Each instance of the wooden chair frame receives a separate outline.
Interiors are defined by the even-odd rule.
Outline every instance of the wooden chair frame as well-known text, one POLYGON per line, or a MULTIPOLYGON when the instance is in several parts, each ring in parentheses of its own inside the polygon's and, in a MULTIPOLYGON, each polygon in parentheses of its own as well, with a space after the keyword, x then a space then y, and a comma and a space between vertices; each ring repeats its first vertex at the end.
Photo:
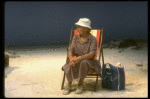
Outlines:
MULTIPOLYGON (((98 45, 99 49, 99 55, 98 60, 101 64, 100 60, 101 55, 102 57, 102 64, 103 62, 102 66, 101 70, 102 70, 104 63, 103 50, 102 46, 103 38, 103 30, 104 28, 100 29, 96 29, 102 31, 100 32, 99 43, 99 47, 98 45)), ((94 87, 94 91, 96 91, 96 87, 98 83, 98 77, 101 77, 102 71, 100 74, 94 74, 96 73, 91 74, 89 74, 84 78, 94 78, 91 76, 95 76, 96 80, 96 83, 94 87)), ((71 31, 69 43, 69 46, 67 47, 69 47, 71 44, 73 36, 74 30, 72 27, 71 31)), ((64 89, 65 76, 65 72, 64 71, 63 79, 62 83, 61 90, 64 89)), ((67 49, 67 55, 66 62, 67 62, 69 58, 68 57, 68 48, 67 49)), ((97 56, 98 54, 98 49, 97 51, 97 56)), ((62 69, 63 71, 63 68, 62 69)))

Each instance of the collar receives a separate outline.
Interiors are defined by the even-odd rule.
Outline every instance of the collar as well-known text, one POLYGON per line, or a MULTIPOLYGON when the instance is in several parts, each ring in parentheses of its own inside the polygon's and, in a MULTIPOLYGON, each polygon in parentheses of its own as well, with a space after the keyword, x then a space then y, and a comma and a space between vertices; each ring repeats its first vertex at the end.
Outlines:
MULTIPOLYGON (((84 43, 91 39, 92 39, 92 35, 91 32, 87 39, 82 43, 84 43)), ((78 33, 77 36, 81 42, 81 39, 78 33)))

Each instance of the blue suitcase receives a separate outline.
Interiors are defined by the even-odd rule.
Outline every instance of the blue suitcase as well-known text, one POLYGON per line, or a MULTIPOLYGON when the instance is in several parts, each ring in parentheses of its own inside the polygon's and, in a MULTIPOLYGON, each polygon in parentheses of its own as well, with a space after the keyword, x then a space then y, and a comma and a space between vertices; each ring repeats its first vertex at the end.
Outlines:
POLYGON ((125 88, 125 76, 124 67, 118 67, 114 66, 111 64, 110 63, 107 67, 106 65, 108 64, 104 64, 102 71, 102 88, 105 88, 113 90, 124 90, 125 88))

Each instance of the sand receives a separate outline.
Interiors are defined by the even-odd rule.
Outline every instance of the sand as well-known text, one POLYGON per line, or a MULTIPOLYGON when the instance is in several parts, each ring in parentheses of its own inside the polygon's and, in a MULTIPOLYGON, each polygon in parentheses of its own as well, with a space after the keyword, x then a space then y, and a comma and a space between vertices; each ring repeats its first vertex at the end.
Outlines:
MULTIPOLYGON (((10 97, 37 97, 39 98, 44 97, 48 98, 49 97, 69 97, 73 98, 78 97, 85 97, 83 98, 90 97, 124 97, 148 97, 148 75, 147 71, 148 63, 148 50, 146 46, 143 49, 139 50, 135 50, 128 48, 119 53, 118 50, 120 49, 104 49, 104 63, 109 63, 115 65, 116 65, 118 61, 122 62, 123 67, 124 65, 125 71, 125 77, 126 77, 125 81, 126 85, 125 86, 125 90, 119 91, 114 91, 106 89, 101 88, 101 83, 102 79, 100 77, 98 81, 97 91, 95 93, 92 89, 84 90, 82 94, 76 95, 73 89, 69 95, 64 95, 62 94, 63 90, 61 90, 61 86, 63 77, 63 71, 61 71, 61 67, 65 64, 67 52, 67 47, 65 46, 48 46, 46 47, 35 47, 28 47, 20 49, 14 48, 6 49, 8 50, 12 50, 17 52, 17 54, 21 57, 11 58, 10 57, 9 66, 5 67, 4 82, 5 86, 4 87, 4 96, 9 98, 10 97), (134 64, 143 64, 143 66, 137 66, 134 64)), ((95 80, 96 79, 90 78, 86 78, 88 79, 85 79, 84 87, 86 87, 93 88, 95 80)), ((76 86, 77 81, 75 79, 73 82, 73 86, 76 86)), ((67 81, 66 79, 65 84, 66 86, 67 81)))

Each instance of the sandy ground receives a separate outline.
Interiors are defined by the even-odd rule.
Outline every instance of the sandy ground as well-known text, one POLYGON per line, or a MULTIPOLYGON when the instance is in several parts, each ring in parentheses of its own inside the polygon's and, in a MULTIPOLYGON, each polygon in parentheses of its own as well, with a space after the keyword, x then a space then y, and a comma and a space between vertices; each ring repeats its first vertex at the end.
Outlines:
MULTIPOLYGON (((106 63, 110 63, 114 65, 119 61, 123 63, 122 64, 125 68, 125 77, 126 77, 125 81, 126 85, 125 86, 125 90, 119 91, 115 91, 104 89, 101 87, 101 83, 102 79, 100 77, 98 81, 97 92, 94 92, 93 89, 84 90, 83 93, 78 95, 74 93, 74 89, 69 95, 64 95, 62 94, 63 90, 61 90, 61 86, 63 77, 63 71, 61 71, 61 68, 63 64, 65 64, 67 52, 67 47, 65 46, 58 46, 56 47, 50 46, 45 48, 44 47, 38 48, 33 47, 20 49, 10 49, 17 52, 18 55, 20 55, 20 57, 12 58, 10 58, 9 66, 5 68, 5 72, 4 77, 5 75, 4 84, 5 84, 4 89, 5 97, 69 97, 73 98, 78 97, 114 97, 148 97, 148 75, 147 71, 148 63, 148 51, 147 47, 142 48, 144 49, 138 50, 134 50, 129 48, 124 50, 120 53, 118 53, 118 49, 104 49, 103 54, 104 52, 104 62, 106 63), (134 64, 141 64, 142 62, 143 66, 139 67, 134 64)), ((93 87, 95 83, 95 79, 91 78, 86 78, 88 79, 85 79, 84 87, 93 88, 93 87)), ((76 86, 77 81, 75 79, 73 82, 73 86, 76 86)), ((66 83, 67 79, 65 82, 65 86, 67 84, 66 83)))

